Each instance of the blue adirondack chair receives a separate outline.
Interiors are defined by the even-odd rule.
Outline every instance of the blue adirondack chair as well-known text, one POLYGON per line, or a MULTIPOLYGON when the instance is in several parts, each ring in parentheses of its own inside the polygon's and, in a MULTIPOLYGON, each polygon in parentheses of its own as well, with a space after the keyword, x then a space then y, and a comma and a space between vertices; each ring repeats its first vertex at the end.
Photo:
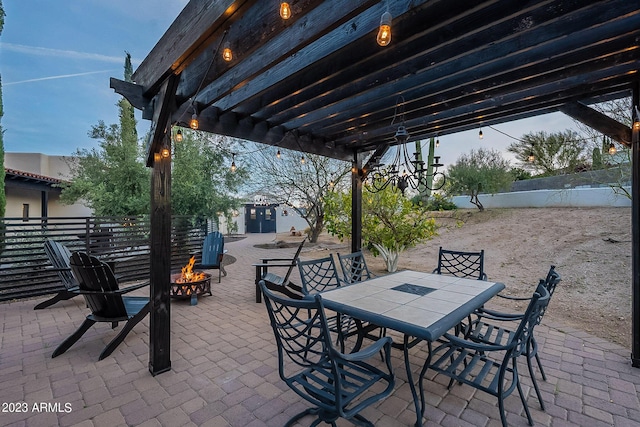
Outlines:
POLYGON ((219 269, 219 276, 218 280, 220 284, 222 274, 227 277, 227 274, 222 263, 225 251, 224 248, 224 236, 218 231, 207 233, 203 245, 201 263, 197 265, 197 268, 202 269, 219 269))

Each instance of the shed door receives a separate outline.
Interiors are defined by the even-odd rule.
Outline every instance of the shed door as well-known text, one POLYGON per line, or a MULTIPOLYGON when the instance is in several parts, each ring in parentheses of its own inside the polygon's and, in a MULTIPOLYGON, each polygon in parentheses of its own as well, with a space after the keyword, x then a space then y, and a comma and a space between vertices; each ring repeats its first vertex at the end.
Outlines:
POLYGON ((247 219, 247 226, 246 228, 248 233, 272 233, 276 231, 276 223, 275 208, 266 206, 247 206, 245 216, 247 219))

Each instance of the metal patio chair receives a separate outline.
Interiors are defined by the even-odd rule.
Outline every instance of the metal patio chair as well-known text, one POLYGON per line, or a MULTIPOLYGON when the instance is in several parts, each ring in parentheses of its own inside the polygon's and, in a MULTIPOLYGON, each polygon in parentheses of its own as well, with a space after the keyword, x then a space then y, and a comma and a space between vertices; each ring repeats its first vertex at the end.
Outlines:
POLYGON ((444 335, 444 343, 431 350, 420 374, 420 393, 424 396, 424 388, 423 381, 425 373, 430 369, 451 379, 449 386, 455 381, 463 383, 497 397, 501 420, 503 427, 508 427, 504 407, 504 399, 517 389, 530 426, 534 425, 519 379, 517 359, 522 355, 526 355, 535 326, 539 324, 543 314, 549 302, 549 293, 544 283, 540 283, 532 297, 527 308, 514 332, 501 344, 485 343, 462 338, 448 333, 444 335))
POLYGON ((371 279, 375 276, 368 268, 364 255, 361 250, 348 254, 343 254, 337 253, 336 256, 340 265, 343 275, 343 281, 349 284, 371 279))
POLYGON ((360 412, 371 405, 389 396, 393 390, 395 381, 390 358, 391 338, 386 337, 375 342, 368 347, 356 353, 344 354, 333 346, 329 328, 320 295, 297 300, 278 295, 267 288, 265 282, 260 280, 259 285, 263 294, 271 325, 276 339, 280 378, 294 391, 314 406, 294 415, 284 426, 292 426, 295 422, 308 415, 313 415, 318 418, 310 425, 315 426, 322 422, 336 426, 336 420, 344 418, 359 426, 374 426, 360 412), (384 352, 384 370, 366 362, 380 352, 384 352))
MULTIPOLYGON (((477 342, 500 345, 510 340, 514 332, 513 327, 515 322, 521 321, 525 313, 508 313, 482 307, 473 312, 476 317, 466 329, 463 333, 467 338, 477 342)), ((527 367, 539 401, 542 409, 545 409, 544 405, 537 381, 533 371, 532 361, 535 357, 541 376, 546 382, 546 376, 539 357, 538 350, 538 345, 533 334, 531 334, 525 350, 525 354, 527 358, 527 367)), ((557 286, 561 280, 560 274, 554 270, 556 266, 552 265, 549 270, 545 279, 541 279, 539 284, 543 284, 549 293, 549 299, 551 299, 557 286)), ((497 296, 506 300, 519 301, 529 301, 531 297, 515 297, 502 295, 498 294, 497 296)))
MULTIPOLYGON (((340 287, 344 284, 339 278, 337 269, 332 255, 319 259, 302 261, 298 261, 298 265, 302 286, 302 294, 307 295, 314 295, 326 291, 340 287)), ((353 351, 357 351, 362 345, 363 339, 377 340, 384 335, 384 331, 378 326, 346 315, 340 314, 329 319, 329 323, 331 330, 337 334, 343 352, 345 340, 351 337, 355 337, 356 341, 354 345, 353 351), (378 334, 373 332, 378 330, 378 334)))
POLYGON ((444 249, 439 247, 438 264, 432 273, 441 274, 446 274, 458 277, 474 277, 480 280, 487 280, 487 276, 484 270, 484 250, 478 251, 457 251, 444 249))

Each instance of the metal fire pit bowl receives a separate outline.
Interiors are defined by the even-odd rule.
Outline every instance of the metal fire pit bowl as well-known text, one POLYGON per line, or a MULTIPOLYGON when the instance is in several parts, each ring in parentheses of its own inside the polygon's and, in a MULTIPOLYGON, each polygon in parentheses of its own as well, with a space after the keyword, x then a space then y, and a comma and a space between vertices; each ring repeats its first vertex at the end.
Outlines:
POLYGON ((185 299, 189 298, 192 306, 197 304, 197 297, 205 293, 212 295, 210 286, 211 274, 203 273, 205 276, 203 279, 196 281, 181 283, 176 283, 181 277, 181 273, 171 275, 171 298, 185 299))

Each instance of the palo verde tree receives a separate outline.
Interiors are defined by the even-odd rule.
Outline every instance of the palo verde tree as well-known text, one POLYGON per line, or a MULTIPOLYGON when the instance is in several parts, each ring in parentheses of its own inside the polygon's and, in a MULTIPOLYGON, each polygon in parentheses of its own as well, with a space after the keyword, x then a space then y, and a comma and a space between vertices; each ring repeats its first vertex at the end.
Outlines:
MULTIPOLYGON (((119 125, 115 124, 108 126, 102 121, 92 127, 89 136, 100 141, 99 148, 90 149, 78 149, 68 161, 72 176, 72 181, 63 185, 61 201, 70 204, 82 200, 94 211, 95 216, 129 216, 147 214, 150 208, 150 173, 142 159, 142 148, 139 144, 133 107, 126 99, 122 98, 117 104, 119 111, 119 125)), ((131 81, 132 72, 131 57, 127 51, 125 60, 124 75, 126 81, 131 81)))
POLYGON ((508 151, 514 153, 522 168, 526 169, 543 176, 551 176, 572 173, 587 162, 586 149, 587 145, 577 132, 568 129, 562 132, 550 133, 542 131, 523 135, 520 140, 509 144, 508 151))
POLYGON ((316 242, 325 225, 325 195, 334 188, 343 186, 345 182, 344 178, 351 175, 351 165, 346 162, 322 156, 281 149, 276 152, 275 148, 264 149, 258 148, 248 156, 252 165, 252 186, 256 192, 263 194, 270 200, 277 203, 290 205, 307 223, 309 227, 308 237, 310 242, 316 242))
POLYGON ((174 147, 172 171, 172 186, 171 201, 173 213, 177 215, 186 215, 199 219, 213 218, 217 219, 219 214, 226 214, 240 205, 240 199, 231 195, 237 192, 241 185, 248 177, 247 168, 240 166, 235 171, 231 171, 233 141, 227 137, 191 131, 190 129, 181 129, 183 141, 174 143, 174 147))
POLYGON ((478 198, 480 193, 493 194, 499 191, 508 189, 514 179, 509 162, 503 158, 501 153, 497 150, 481 148, 460 156, 455 163, 448 168, 446 190, 449 195, 470 195, 470 202, 483 211, 484 207, 478 198))
MULTIPOLYGON (((362 222, 362 237, 365 245, 374 247, 372 251, 374 255, 381 255, 389 272, 396 272, 400 255, 404 251, 425 240, 432 238, 436 233, 436 226, 435 219, 429 217, 428 212, 422 203, 415 204, 394 186, 389 186, 381 191, 375 193, 364 190, 362 194, 363 199, 362 204, 363 217, 362 222)), ((326 220, 326 225, 328 232, 342 240, 351 235, 351 192, 341 191, 328 192, 325 198, 326 220)))

